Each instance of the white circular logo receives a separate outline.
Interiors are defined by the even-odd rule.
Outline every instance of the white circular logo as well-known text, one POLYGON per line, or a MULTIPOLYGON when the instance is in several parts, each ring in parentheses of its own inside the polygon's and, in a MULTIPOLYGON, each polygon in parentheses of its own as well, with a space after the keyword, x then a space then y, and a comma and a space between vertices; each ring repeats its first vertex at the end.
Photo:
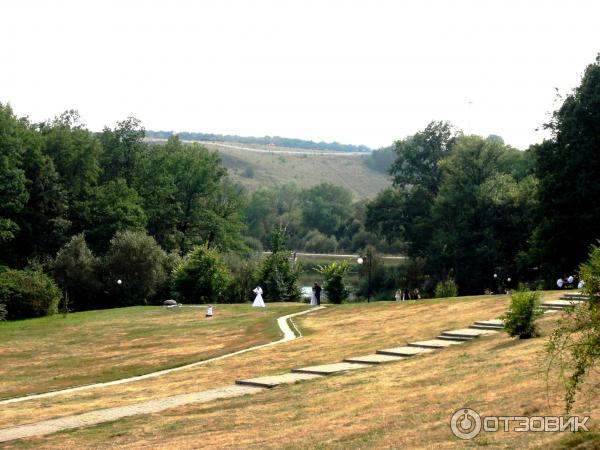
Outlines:
POLYGON ((453 414, 450 424, 453 434, 457 437, 464 440, 471 439, 478 435, 481 430, 481 416, 475 411, 468 408, 461 408, 453 414))

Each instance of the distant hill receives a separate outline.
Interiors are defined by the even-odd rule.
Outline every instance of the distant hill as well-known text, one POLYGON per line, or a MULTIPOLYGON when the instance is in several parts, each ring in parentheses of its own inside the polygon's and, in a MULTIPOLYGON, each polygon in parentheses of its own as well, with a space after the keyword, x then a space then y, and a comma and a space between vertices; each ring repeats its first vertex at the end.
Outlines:
POLYGON ((293 182, 302 187, 309 187, 323 182, 327 182, 347 188, 352 192, 355 200, 374 197, 377 193, 391 184, 391 180, 388 175, 368 166, 370 155, 356 152, 339 154, 312 152, 300 152, 293 149, 269 146, 245 146, 241 144, 221 144, 213 142, 200 142, 203 146, 218 151, 232 178, 251 190, 255 190, 261 187, 270 187, 293 182))
POLYGON ((169 131, 158 131, 146 130, 146 137, 149 139, 167 139, 175 133, 182 141, 202 141, 225 142, 244 144, 254 144, 264 146, 271 146, 311 150, 349 152, 371 152, 370 148, 364 145, 357 145, 343 144, 336 142, 317 142, 293 138, 287 138, 276 136, 252 137, 247 137, 232 135, 224 135, 208 133, 192 132, 184 132, 176 133, 169 131))

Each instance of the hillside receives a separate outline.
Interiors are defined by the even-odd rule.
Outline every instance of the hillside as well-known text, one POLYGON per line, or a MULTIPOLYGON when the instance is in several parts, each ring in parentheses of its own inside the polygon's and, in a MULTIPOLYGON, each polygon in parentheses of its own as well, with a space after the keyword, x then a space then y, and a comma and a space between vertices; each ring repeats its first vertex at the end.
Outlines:
POLYGON ((251 190, 293 182, 302 187, 309 187, 326 181, 349 189, 353 194, 356 200, 375 196, 378 192, 390 185, 390 180, 388 176, 369 167, 365 164, 365 160, 368 156, 355 153, 305 151, 281 147, 240 144, 225 144, 206 142, 201 142, 204 146, 217 151, 221 154, 224 165, 228 168, 233 179, 239 182, 251 190))

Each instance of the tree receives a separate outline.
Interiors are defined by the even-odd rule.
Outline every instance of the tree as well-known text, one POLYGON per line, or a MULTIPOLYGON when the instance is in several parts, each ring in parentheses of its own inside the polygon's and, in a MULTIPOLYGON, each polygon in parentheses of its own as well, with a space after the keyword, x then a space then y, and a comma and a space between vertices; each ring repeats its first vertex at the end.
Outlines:
POLYGON ((302 207, 303 223, 306 228, 313 228, 327 235, 336 235, 340 227, 351 215, 352 193, 345 188, 328 183, 322 183, 307 190, 302 193, 302 207))
POLYGON ((145 136, 145 130, 138 119, 133 117, 129 117, 123 121, 117 123, 117 127, 113 130, 107 127, 103 131, 100 136, 103 149, 102 160, 103 171, 101 179, 105 182, 121 178, 125 180, 128 186, 132 186, 138 163, 145 146, 143 140, 145 136))
POLYGON ((128 187, 124 179, 115 179, 95 189, 91 197, 87 219, 88 225, 86 234, 91 247, 97 251, 104 251, 108 246, 109 241, 117 231, 132 230, 141 231, 145 229, 147 218, 142 205, 142 201, 135 189, 128 187))
POLYGON ((58 283, 69 298, 70 305, 77 311, 93 309, 99 306, 99 295, 101 287, 100 272, 100 263, 99 258, 95 257, 87 245, 83 234, 79 234, 72 237, 58 252, 52 264, 52 273, 53 277, 58 283))
POLYGON ((219 253, 206 245, 201 245, 196 247, 184 257, 182 262, 172 275, 172 284, 175 297, 183 303, 217 303, 226 301, 227 291, 232 280, 230 272, 219 253))
POLYGON ((595 62, 587 67, 580 84, 571 94, 566 97, 562 105, 553 115, 553 120, 546 126, 554 133, 551 139, 533 147, 535 158, 535 172, 539 180, 539 224, 534 233, 532 252, 547 278, 554 278, 559 274, 572 271, 585 260, 589 246, 600 237, 600 182, 600 151, 600 58, 600 53, 595 62))
POLYGON ((167 256, 154 239, 142 231, 118 231, 111 240, 105 263, 105 281, 111 300, 116 306, 125 306, 146 304, 163 284, 166 278, 165 263, 167 256))
POLYGON ((349 264, 345 261, 343 262, 333 262, 324 266, 320 266, 316 269, 323 275, 325 280, 324 287, 329 302, 335 304, 340 304, 348 298, 349 292, 344 283, 344 277, 347 273, 349 269, 349 264))
POLYGON ((265 293, 265 297, 273 301, 288 301, 300 299, 300 291, 297 285, 297 281, 300 273, 300 266, 292 261, 292 254, 286 247, 286 233, 285 228, 278 226, 273 232, 271 248, 273 252, 265 258, 260 271, 259 281, 265 293))
POLYGON ((16 119, 9 105, 0 104, 0 202, 2 209, 0 213, 0 245, 13 239, 20 229, 15 220, 28 200, 28 196, 25 173, 22 167, 21 156, 23 152, 24 142, 23 134, 24 123, 16 119))

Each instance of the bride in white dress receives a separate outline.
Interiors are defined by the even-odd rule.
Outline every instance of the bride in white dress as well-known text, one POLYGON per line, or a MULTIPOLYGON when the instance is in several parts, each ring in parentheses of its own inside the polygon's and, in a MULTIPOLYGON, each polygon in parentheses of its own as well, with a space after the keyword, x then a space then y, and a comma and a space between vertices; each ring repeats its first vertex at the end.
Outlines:
POLYGON ((310 300, 310 304, 311 306, 315 306, 317 305, 317 301, 315 293, 315 289, 313 287, 310 300))
POLYGON ((256 295, 252 306, 255 307, 262 307, 264 308, 266 306, 262 297, 263 292, 261 287, 257 286, 253 291, 256 295))

